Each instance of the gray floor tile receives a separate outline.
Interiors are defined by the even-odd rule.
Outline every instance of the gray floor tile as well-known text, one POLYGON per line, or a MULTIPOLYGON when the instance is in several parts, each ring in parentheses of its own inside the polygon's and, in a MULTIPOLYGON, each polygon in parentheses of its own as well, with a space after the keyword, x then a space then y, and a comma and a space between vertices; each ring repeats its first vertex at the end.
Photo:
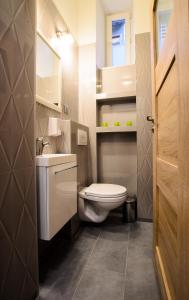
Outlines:
POLYGON ((89 223, 86 222, 85 224, 84 222, 81 230, 83 236, 88 237, 95 239, 98 237, 101 231, 101 224, 89 223))
POLYGON ((114 272, 105 270, 90 270, 92 269, 85 271, 84 275, 76 292, 73 298, 73 300, 96 300, 100 299, 107 300, 123 300, 124 298, 124 282, 123 275, 119 273, 114 272))
POLYGON ((156 280, 156 279, 153 268, 148 264, 142 269, 134 267, 133 267, 132 271, 130 270, 128 271, 127 276, 125 288, 125 300, 159 300, 161 299, 158 286, 156 280))
POLYGON ((152 262, 153 260, 153 250, 149 247, 132 243, 129 243, 128 254, 128 256, 129 262, 133 260, 136 262, 134 263, 138 263, 142 262, 144 264, 148 261, 152 262))
POLYGON ((142 246, 146 246, 151 248, 152 250, 153 243, 152 245, 153 239, 153 225, 152 223, 144 222, 138 222, 131 224, 130 235, 130 242, 142 246))
MULTIPOLYGON (((51 288, 49 292, 44 299, 47 300, 57 300, 61 299, 66 300, 71 300, 77 285, 81 277, 83 269, 83 266, 80 270, 76 268, 71 269, 67 270, 60 276, 58 278, 51 288)), ((43 295, 43 293, 40 293, 40 295, 43 295)))
POLYGON ((159 300, 161 299, 158 285, 155 273, 153 262, 153 254, 151 245, 152 243, 152 235, 151 237, 152 229, 152 224, 148 223, 140 223, 131 225, 131 230, 128 250, 127 263, 126 275, 125 292, 125 300, 159 300))
POLYGON ((63 243, 59 245, 45 263, 43 269, 41 269, 40 284, 40 300, 98 300, 99 297, 102 300, 160 300, 160 296, 153 265, 152 254, 152 224, 139 222, 134 224, 124 224, 119 216, 119 219, 113 214, 107 221, 99 225, 85 223, 77 239, 72 242, 67 244, 63 243))
POLYGON ((89 251, 91 251, 93 248, 100 233, 93 235, 93 232, 87 231, 85 228, 74 242, 73 245, 74 248, 81 249, 86 252, 89 251))
POLYGON ((61 260, 59 260, 59 264, 49 268, 44 275, 45 277, 42 283, 41 281, 40 296, 46 299, 51 299, 52 295, 56 295, 57 299, 64 296, 66 300, 66 297, 72 295, 75 289, 75 287, 85 267, 90 251, 84 251, 83 249, 79 249, 74 247, 65 255, 64 253, 64 258, 61 260))
POLYGON ((41 286, 40 291, 40 295, 42 299, 46 299, 47 297, 51 297, 56 295, 57 299, 63 295, 66 297, 73 293, 76 284, 80 277, 96 241, 97 237, 92 238, 88 235, 81 231, 81 235, 73 243, 68 246, 64 248, 64 245, 60 245, 56 252, 49 259, 45 264, 44 269, 39 273, 43 273, 40 279, 41 286))
POLYGON ((105 239, 109 240, 113 240, 119 242, 126 242, 128 239, 129 226, 128 228, 127 226, 124 228, 120 226, 116 226, 116 228, 113 228, 113 224, 111 228, 110 226, 108 227, 102 228, 101 236, 105 239))
POLYGON ((124 242, 128 240, 128 235, 130 227, 130 224, 124 223, 122 222, 122 218, 112 215, 107 221, 102 224, 101 231, 101 236, 105 239, 109 240, 113 240, 121 242, 124 242))
POLYGON ((93 251, 88 261, 87 266, 89 266, 92 268, 97 269, 114 271, 122 273, 124 273, 126 260, 127 248, 128 244, 126 243, 121 242, 113 240, 108 240, 103 238, 99 238, 93 251))

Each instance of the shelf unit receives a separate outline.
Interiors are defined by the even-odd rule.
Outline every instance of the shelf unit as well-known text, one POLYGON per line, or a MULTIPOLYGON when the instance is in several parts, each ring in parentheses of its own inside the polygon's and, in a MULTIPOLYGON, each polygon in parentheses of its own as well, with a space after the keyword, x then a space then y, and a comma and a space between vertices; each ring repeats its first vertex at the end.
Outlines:
POLYGON ((112 99, 114 102, 115 100, 116 99, 120 99, 124 98, 122 99, 132 98, 136 98, 136 91, 131 91, 127 92, 123 91, 125 92, 113 93, 102 93, 96 94, 96 100, 99 101, 104 101, 112 99))
POLYGON ((132 95, 126 96, 122 94, 118 93, 114 93, 114 98, 103 98, 101 97, 96 100, 96 109, 97 113, 96 122, 96 132, 99 133, 104 133, 127 132, 136 132, 136 97, 132 95), (128 121, 132 122, 132 126, 125 126, 128 121), (102 126, 103 122, 108 122, 108 127, 102 126), (116 122, 120 122, 120 126, 115 126, 114 123, 116 122))
POLYGON ((136 109, 136 91, 124 92, 119 93, 105 93, 97 94, 96 101, 96 130, 97 152, 98 161, 97 168, 97 176, 99 182, 105 182, 119 184, 127 187, 130 194, 136 194, 136 179, 137 162, 136 158, 137 154, 137 142, 136 109), (126 126, 126 121, 132 121, 132 126, 126 126), (102 122, 107 122, 109 126, 101 126, 102 122), (120 126, 115 126, 114 122, 120 122, 120 126))
POLYGON ((129 126, 131 127, 127 126, 129 127, 123 126, 117 126, 113 127, 113 126, 111 127, 96 127, 96 132, 99 133, 115 133, 126 132, 124 133, 129 132, 136 132, 136 126, 129 126))

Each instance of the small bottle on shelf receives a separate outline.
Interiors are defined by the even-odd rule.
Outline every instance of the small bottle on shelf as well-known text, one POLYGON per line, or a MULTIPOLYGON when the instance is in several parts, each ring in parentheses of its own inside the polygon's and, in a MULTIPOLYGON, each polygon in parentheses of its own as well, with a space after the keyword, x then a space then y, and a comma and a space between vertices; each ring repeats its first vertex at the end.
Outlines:
POLYGON ((133 124, 134 123, 130 120, 126 122, 125 125, 128 126, 132 126, 133 124))

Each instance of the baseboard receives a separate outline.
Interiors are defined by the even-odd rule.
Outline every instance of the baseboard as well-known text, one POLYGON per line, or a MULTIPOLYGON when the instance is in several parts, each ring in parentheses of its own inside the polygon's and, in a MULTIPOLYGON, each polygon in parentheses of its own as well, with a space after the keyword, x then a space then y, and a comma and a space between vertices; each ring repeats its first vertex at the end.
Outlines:
POLYGON ((142 218, 138 218, 137 221, 142 222, 146 222, 153 223, 153 220, 151 219, 142 218))

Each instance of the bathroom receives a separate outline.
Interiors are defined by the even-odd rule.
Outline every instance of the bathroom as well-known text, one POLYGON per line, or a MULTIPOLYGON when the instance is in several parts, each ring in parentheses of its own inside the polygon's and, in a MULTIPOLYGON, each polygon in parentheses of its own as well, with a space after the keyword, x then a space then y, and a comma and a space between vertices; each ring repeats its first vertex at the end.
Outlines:
POLYGON ((189 251, 189 234, 188 230, 189 214, 189 173, 188 138, 189 89, 187 79, 189 75, 189 31, 188 20, 189 2, 182 0, 0 0, 0 214, 0 300, 7 300, 97 300, 99 296, 103 300, 189 300, 189 251))

